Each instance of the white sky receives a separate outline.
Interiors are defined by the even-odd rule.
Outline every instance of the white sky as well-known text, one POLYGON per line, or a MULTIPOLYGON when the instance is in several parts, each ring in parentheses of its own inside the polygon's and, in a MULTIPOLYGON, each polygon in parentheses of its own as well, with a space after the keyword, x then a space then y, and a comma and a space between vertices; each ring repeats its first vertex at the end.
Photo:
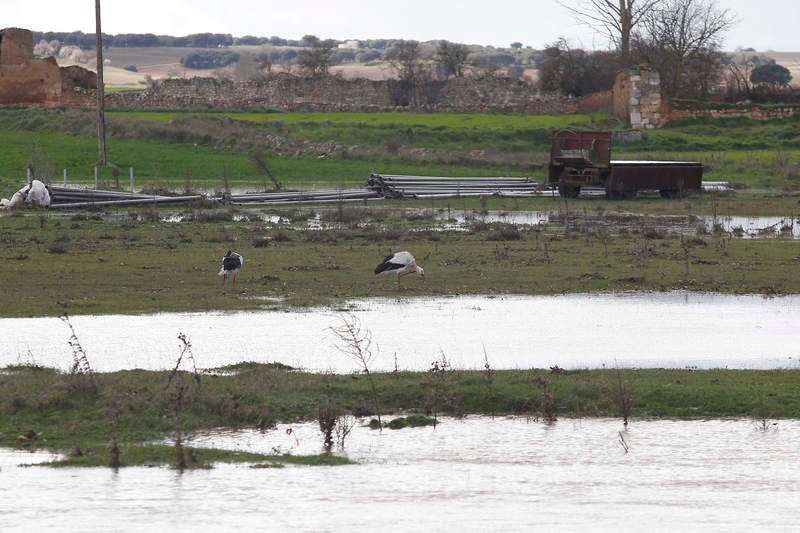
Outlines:
MULTIPOLYGON (((413 39, 421 41, 444 39, 455 42, 506 47, 515 40, 539 50, 563 35, 575 46, 589 49, 606 47, 606 40, 578 22, 554 0, 403 0, 390 2, 372 0, 101 0, 102 30, 106 34, 139 33, 179 36, 206 32, 231 34, 236 37, 247 35, 296 39, 308 34, 339 40, 381 38, 413 39)), ((760 51, 799 51, 800 0, 715 0, 718 7, 730 9, 740 21, 726 36, 724 48, 752 47, 760 51)), ((88 0, 3 0, 0 12, 0 28, 19 27, 37 31, 73 31, 94 32, 94 1, 88 0)))

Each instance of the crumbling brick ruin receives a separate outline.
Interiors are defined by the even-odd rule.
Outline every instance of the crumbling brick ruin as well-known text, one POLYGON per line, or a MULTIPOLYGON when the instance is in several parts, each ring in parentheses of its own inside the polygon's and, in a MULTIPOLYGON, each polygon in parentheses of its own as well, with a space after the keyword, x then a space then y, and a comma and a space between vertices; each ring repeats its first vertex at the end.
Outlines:
POLYGON ((56 106, 62 105, 81 106, 94 106, 97 79, 96 74, 81 67, 59 67, 54 57, 36 58, 33 53, 33 33, 28 30, 16 28, 7 28, 0 31, 0 105, 33 105, 56 106))

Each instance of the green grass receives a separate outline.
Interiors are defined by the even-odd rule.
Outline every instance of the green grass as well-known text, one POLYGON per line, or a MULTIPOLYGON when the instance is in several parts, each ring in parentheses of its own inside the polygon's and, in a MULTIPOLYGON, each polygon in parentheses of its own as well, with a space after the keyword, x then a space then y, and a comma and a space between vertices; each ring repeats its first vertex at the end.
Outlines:
MULTIPOLYGON (((180 191, 184 189, 224 190, 223 176, 234 186, 263 190, 273 187, 269 179, 260 175, 248 154, 206 146, 121 139, 110 139, 107 144, 107 158, 119 171, 119 178, 114 178, 112 166, 99 168, 100 187, 129 189, 129 167, 134 169, 136 190, 153 185, 180 191)), ((518 169, 501 165, 472 165, 452 163, 424 163, 387 158, 370 160, 300 157, 294 158, 273 156, 269 158, 270 169, 286 187, 305 187, 309 186, 344 187, 363 186, 372 171, 395 174, 477 176, 527 175, 518 169)), ((0 131, 0 142, 5 148, 0 154, 0 185, 4 196, 9 197, 25 183, 26 167, 42 153, 47 154, 45 165, 51 169, 52 183, 59 185, 63 183, 63 168, 68 169, 68 184, 93 185, 97 154, 97 147, 95 138, 51 133, 0 131)))
MULTIPOLYGON (((395 296, 396 291, 391 279, 370 275, 376 263, 392 250, 410 249, 426 269, 427 284, 411 280, 403 286, 403 295, 416 296, 467 294, 551 294, 585 292, 696 290, 701 292, 781 294, 800 294, 800 277, 794 275, 799 255, 797 242, 790 237, 747 239, 721 234, 688 234, 684 249, 679 233, 661 230, 658 216, 633 218, 624 209, 634 202, 623 202, 619 212, 603 209, 603 204, 571 202, 571 221, 566 227, 559 219, 564 204, 550 199, 553 220, 549 226, 521 227, 475 222, 467 232, 438 230, 434 212, 458 214, 463 206, 458 200, 428 204, 427 211, 344 206, 326 210, 283 209, 283 216, 302 222, 317 212, 333 229, 312 231, 262 222, 256 212, 224 208, 182 210, 185 222, 164 222, 156 211, 117 209, 72 216, 49 212, 3 217, 0 235, 5 251, 4 283, 0 285, 1 316, 56 316, 66 311, 71 314, 144 313, 175 311, 245 310, 263 309, 266 299, 279 299, 272 306, 303 306, 333 304, 351 298, 395 296), (218 259, 229 249, 238 250, 247 260, 238 280, 241 293, 222 298, 218 259)), ((672 208, 682 210, 684 217, 703 209, 703 201, 683 200, 672 208)), ((729 208, 723 202, 715 206, 720 216, 727 214, 729 208)), ((489 209, 505 205, 498 202, 486 202, 489 209)), ((655 206, 672 203, 652 199, 655 206)))
POLYGON ((741 118, 710 119, 700 119, 681 121, 660 129, 647 131, 643 142, 629 146, 637 150, 683 151, 691 150, 700 151, 751 151, 796 150, 800 149, 800 114, 792 117, 763 121, 741 118))
MULTIPOLYGON (((199 114, 204 117, 227 118, 256 123, 279 122, 290 125, 328 124, 339 125, 358 125, 364 127, 407 126, 421 126, 445 128, 540 129, 566 128, 575 125, 580 125, 606 119, 606 114, 538 115, 489 114, 444 113, 438 114, 408 113, 365 113, 251 112, 210 111, 199 114)), ((135 118, 163 123, 167 123, 186 116, 199 115, 195 112, 167 111, 108 111, 107 116, 135 118)))
MULTIPOLYGON (((120 449, 121 466, 176 463, 176 448, 152 443, 181 434, 188 467, 203 468, 222 461, 255 463, 261 466, 278 466, 287 462, 303 464, 343 464, 347 459, 327 454, 304 457, 254 454, 191 448, 191 432, 216 428, 252 428, 258 425, 316 419, 320 404, 330 405, 339 416, 358 412, 364 424, 376 413, 368 407, 375 404, 371 384, 363 375, 310 374, 269 365, 251 364, 237 372, 208 375, 135 370, 95 374, 67 374, 36 367, 18 367, 0 372, 0 446, 45 449, 69 454, 58 466, 108 466, 114 437, 120 449)), ((467 414, 516 415, 540 419, 547 417, 623 417, 621 396, 630 397, 630 418, 673 418, 690 419, 731 417, 761 419, 797 418, 800 414, 800 370, 748 371, 744 370, 634 369, 581 370, 552 372, 544 369, 496 370, 492 371, 449 369, 435 376, 428 372, 373 373, 375 389, 383 414, 405 412, 404 425, 429 424, 431 419, 417 415, 430 414, 462 416, 467 414)))
MULTIPOLYGON (((113 177, 113 168, 100 168, 100 185, 128 187, 128 167, 134 167, 138 189, 147 183, 176 190, 192 187, 205 190, 221 190, 223 175, 231 184, 260 190, 272 186, 254 165, 249 154, 256 151, 264 153, 275 176, 287 187, 325 186, 361 186, 371 170, 391 174, 470 176, 489 175, 532 176, 543 181, 549 156, 549 136, 552 128, 620 128, 607 114, 536 116, 477 114, 359 113, 314 113, 158 112, 110 111, 107 115, 107 150, 109 162, 121 172, 118 180, 113 177)), ((740 189, 765 189, 796 192, 800 187, 800 138, 798 117, 765 121, 738 119, 695 120, 645 132, 642 141, 613 145, 612 154, 617 159, 655 159, 698 160, 706 166, 706 180, 730 181, 740 189)), ((28 163, 45 170, 55 184, 61 182, 63 169, 67 167, 71 183, 91 184, 97 157, 95 117, 90 109, 5 109, 0 110, 0 140, 5 148, 0 155, 0 186, 10 195, 24 179, 28 163)))

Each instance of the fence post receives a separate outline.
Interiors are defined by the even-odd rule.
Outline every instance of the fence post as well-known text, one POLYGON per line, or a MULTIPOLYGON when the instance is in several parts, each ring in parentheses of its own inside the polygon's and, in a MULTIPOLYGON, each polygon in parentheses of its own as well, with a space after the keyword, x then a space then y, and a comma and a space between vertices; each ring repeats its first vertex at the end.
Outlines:
POLYGON ((96 165, 94 168, 94 189, 98 189, 98 168, 96 165))
POLYGON ((67 185, 67 170, 65 167, 63 170, 63 186, 66 187, 67 185))
POLYGON ((130 168, 130 192, 133 193, 134 193, 134 170, 132 166, 130 168))
POLYGON ((26 182, 29 186, 31 182, 31 171, 30 167, 27 167, 26 170, 26 182))

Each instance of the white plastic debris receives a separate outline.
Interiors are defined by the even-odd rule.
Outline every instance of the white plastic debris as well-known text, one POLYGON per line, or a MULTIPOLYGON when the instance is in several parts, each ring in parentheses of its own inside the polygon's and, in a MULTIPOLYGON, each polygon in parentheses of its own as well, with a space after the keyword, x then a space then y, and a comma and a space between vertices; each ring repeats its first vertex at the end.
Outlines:
POLYGON ((0 207, 6 209, 11 209, 27 205, 37 207, 49 207, 51 202, 50 194, 44 183, 38 180, 34 180, 29 184, 22 188, 14 194, 10 200, 5 198, 0 201, 0 207))

